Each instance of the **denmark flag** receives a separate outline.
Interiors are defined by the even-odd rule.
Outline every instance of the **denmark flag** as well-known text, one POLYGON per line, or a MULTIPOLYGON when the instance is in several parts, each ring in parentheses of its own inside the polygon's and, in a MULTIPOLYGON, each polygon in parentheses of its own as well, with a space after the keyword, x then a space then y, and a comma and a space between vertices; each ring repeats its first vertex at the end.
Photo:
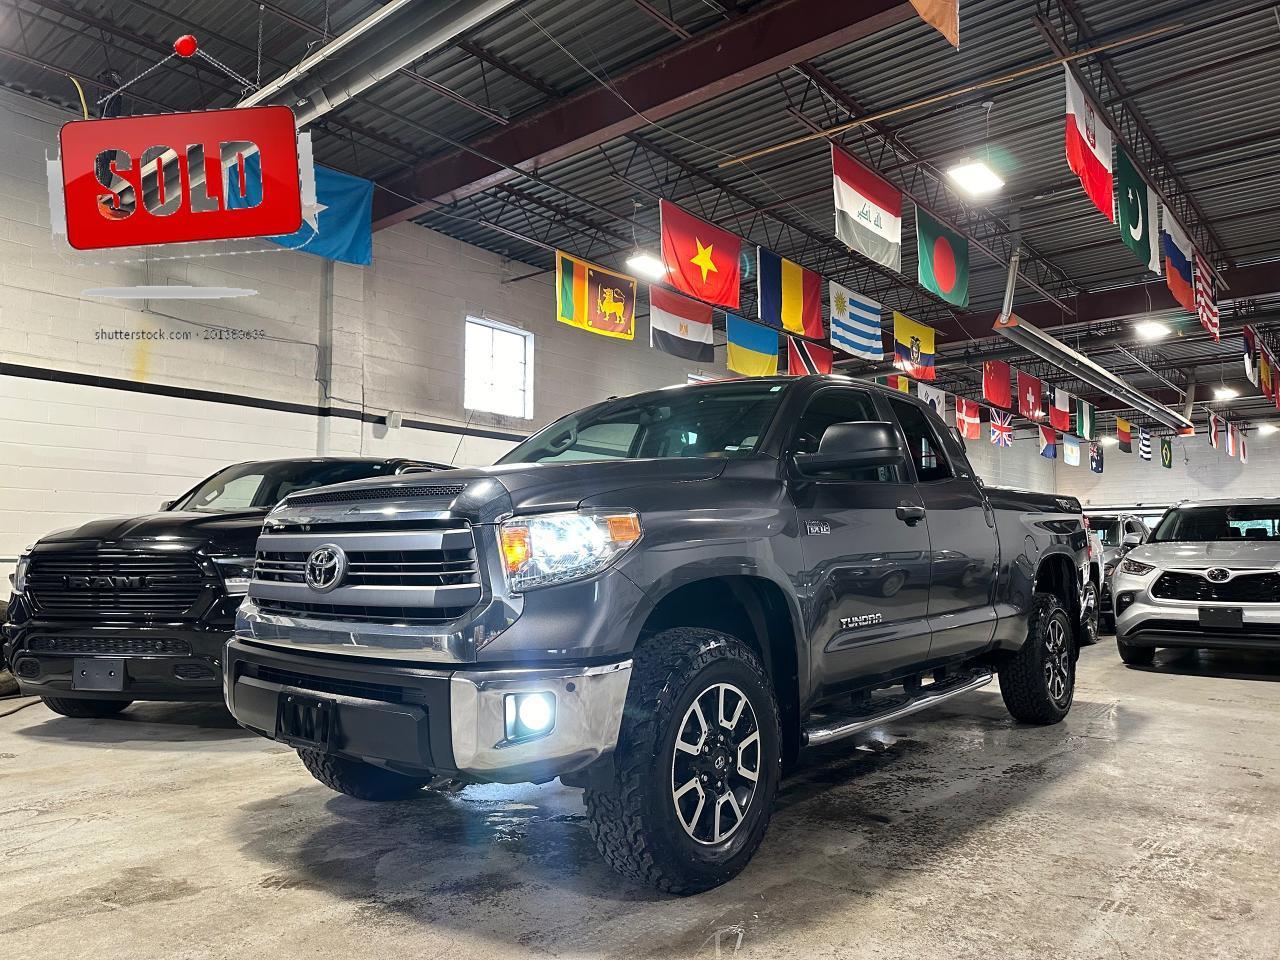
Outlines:
POLYGON ((977 440, 980 436, 980 407, 977 401, 971 400, 961 397, 956 397, 956 426, 958 431, 965 440, 977 440))
POLYGON ((1064 65, 1066 81, 1066 154, 1070 168, 1080 179, 1086 193, 1097 207, 1110 221, 1115 222, 1114 202, 1112 134, 1105 122, 1096 114, 1091 101, 1087 99, 1071 72, 1069 65, 1064 65))

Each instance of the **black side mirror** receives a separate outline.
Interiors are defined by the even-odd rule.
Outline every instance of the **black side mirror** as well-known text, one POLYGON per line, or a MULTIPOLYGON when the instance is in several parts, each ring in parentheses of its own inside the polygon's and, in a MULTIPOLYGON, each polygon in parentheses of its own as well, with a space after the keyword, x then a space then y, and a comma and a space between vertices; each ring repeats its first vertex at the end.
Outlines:
POLYGON ((885 421, 858 421, 833 424, 823 433, 817 453, 795 454, 794 461, 797 471, 803 475, 819 474, 827 471, 901 465, 906 461, 906 455, 894 426, 885 421))
POLYGON ((172 509, 174 501, 170 500, 166 500, 160 504, 160 511, 168 511, 172 509))

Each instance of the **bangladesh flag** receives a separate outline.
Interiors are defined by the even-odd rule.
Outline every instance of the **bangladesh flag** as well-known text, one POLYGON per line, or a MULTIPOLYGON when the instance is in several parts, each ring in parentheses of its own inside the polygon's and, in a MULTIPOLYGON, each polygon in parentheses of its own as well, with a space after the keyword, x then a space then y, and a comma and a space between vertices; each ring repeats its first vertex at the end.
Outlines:
POLYGON ((918 256, 918 281, 924 287, 955 306, 967 308, 969 301, 968 283, 969 279, 969 251, 967 238, 945 226, 917 205, 916 217, 918 256))

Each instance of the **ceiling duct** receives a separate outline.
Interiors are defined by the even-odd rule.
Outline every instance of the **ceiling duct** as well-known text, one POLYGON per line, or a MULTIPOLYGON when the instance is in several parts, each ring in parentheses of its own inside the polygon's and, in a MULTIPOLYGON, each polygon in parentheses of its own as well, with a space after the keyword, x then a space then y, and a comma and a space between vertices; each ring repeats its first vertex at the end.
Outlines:
POLYGON ((1186 417, 1169 409, 1060 341, 1012 313, 1006 313, 997 319, 993 329, 1022 349, 1048 362, 1141 413, 1174 430, 1181 431, 1193 429, 1193 422, 1186 417))

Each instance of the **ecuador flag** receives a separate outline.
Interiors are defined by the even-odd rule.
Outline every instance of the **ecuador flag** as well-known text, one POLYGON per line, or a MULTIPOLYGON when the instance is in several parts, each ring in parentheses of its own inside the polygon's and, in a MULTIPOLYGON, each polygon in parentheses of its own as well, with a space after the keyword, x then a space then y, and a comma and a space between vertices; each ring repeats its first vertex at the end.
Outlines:
POLYGON ((777 374, 778 346, 778 334, 774 329, 755 324, 729 313, 727 317, 727 365, 730 370, 748 376, 772 376, 777 374))
POLYGON ((635 278, 617 273, 557 251, 556 262, 557 320, 603 336, 630 340, 634 338, 634 322, 637 282, 635 278))
POLYGON ((895 349, 894 366, 917 380, 936 380, 935 357, 935 345, 936 333, 934 329, 911 319, 896 311, 893 313, 895 349))
POLYGON ((821 340, 824 336, 821 311, 822 277, 763 248, 758 248, 758 314, 764 323, 810 339, 821 340))

